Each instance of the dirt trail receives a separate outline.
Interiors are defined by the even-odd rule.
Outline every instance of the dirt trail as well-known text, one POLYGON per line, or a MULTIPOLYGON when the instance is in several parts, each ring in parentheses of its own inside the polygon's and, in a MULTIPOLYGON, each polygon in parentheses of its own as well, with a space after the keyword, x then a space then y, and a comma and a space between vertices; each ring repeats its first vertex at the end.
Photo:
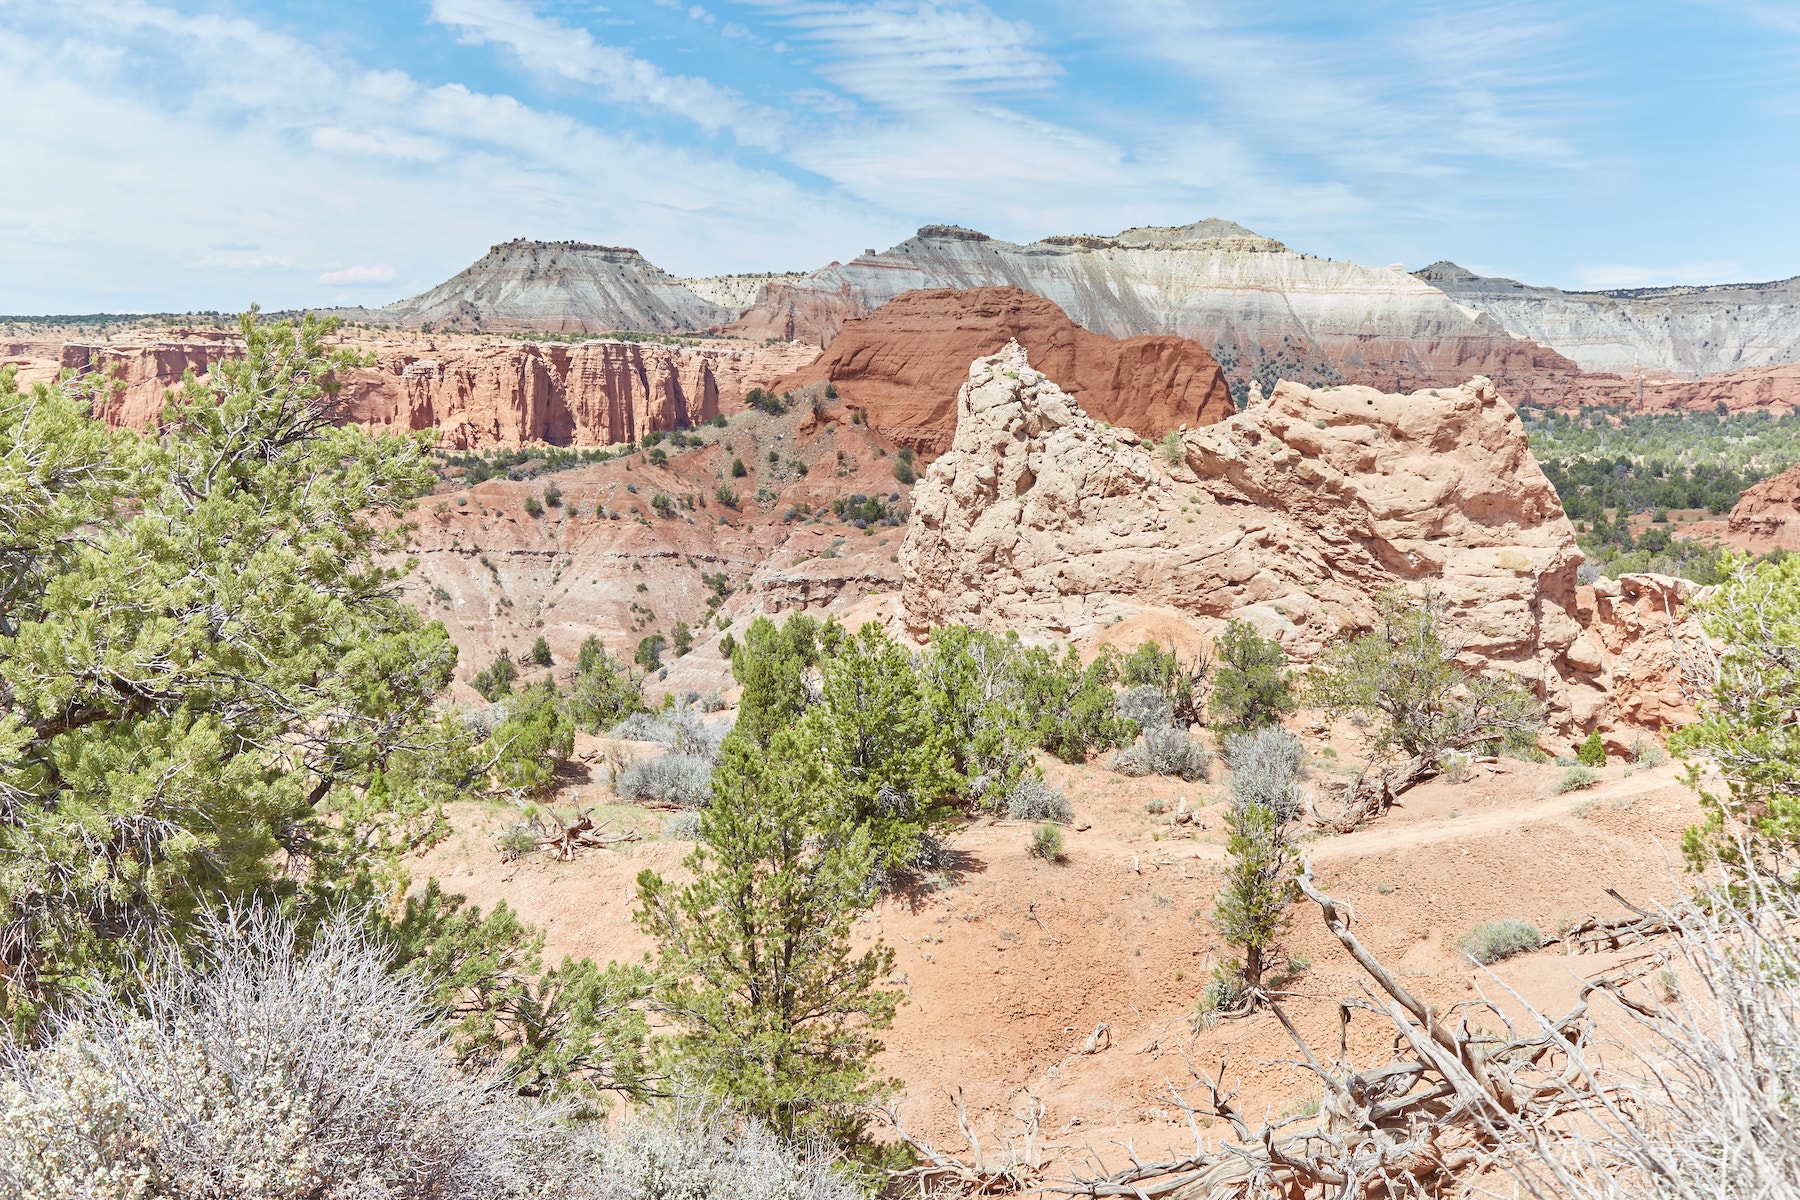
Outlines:
MULTIPOLYGON (((899 1100, 910 1129, 963 1153, 952 1097, 961 1092, 990 1152, 1033 1096, 1044 1102, 1043 1142, 1054 1156, 1131 1141, 1143 1155, 1190 1143, 1168 1089, 1189 1082, 1185 1060, 1212 1067, 1228 1057, 1248 1108, 1296 1112, 1316 1098, 1316 1086, 1285 1065, 1293 1044, 1267 1015, 1196 1031, 1188 1018, 1212 971, 1232 957, 1211 922, 1224 840, 1221 785, 1123 778, 1094 763, 1075 767, 1044 758, 1045 774, 1075 805, 1064 863, 1050 864, 1028 856, 1029 824, 978 819, 950 837, 959 868, 886 901, 857 926, 858 947, 880 939, 897 951, 892 984, 906 995, 878 1066, 900 1083, 899 1100), (1171 827, 1169 817, 1183 797, 1205 824, 1171 827), (1094 1053, 1080 1052, 1103 1023, 1094 1053)), ((1701 812, 1673 766, 1633 772, 1612 764, 1596 788, 1555 796, 1561 767, 1508 762, 1461 785, 1436 780, 1407 793, 1405 804, 1356 834, 1313 839, 1306 848, 1322 887, 1356 907, 1358 936, 1430 1003, 1448 1004, 1497 991, 1458 956, 1455 939, 1482 921, 1520 917, 1548 930, 1584 913, 1617 914, 1608 886, 1641 903, 1669 900, 1685 886, 1679 872, 1679 835, 1701 812)), ((547 932, 551 962, 565 953, 634 961, 651 947, 631 922, 637 870, 676 871, 689 843, 654 840, 565 862, 500 863, 492 839, 504 813, 470 808, 455 815, 457 833, 415 866, 487 907, 502 897, 547 932)), ((1287 983, 1290 1014, 1316 1044, 1335 1046, 1337 999, 1358 989, 1359 973, 1308 905, 1295 905, 1285 953, 1308 966, 1287 983)), ((1598 972, 1607 962, 1544 951, 1499 964, 1499 976, 1548 1009, 1565 1003, 1577 975, 1598 972)), ((1352 1053, 1380 1057, 1388 1036, 1368 1021, 1352 1028, 1352 1053)), ((604 811, 656 838, 665 815, 617 806, 604 811)), ((1316 789, 1339 777, 1315 738, 1316 789)), ((583 786, 584 804, 602 799, 607 789, 598 778, 583 786)))

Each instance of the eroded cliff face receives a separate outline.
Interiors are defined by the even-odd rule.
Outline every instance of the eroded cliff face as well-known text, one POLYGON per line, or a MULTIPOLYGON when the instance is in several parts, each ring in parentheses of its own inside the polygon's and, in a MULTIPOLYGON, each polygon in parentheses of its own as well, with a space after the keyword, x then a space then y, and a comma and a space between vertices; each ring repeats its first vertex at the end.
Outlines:
POLYGON ((1157 610, 1216 626, 1229 618, 1251 621, 1303 663, 1374 619, 1376 593, 1388 585, 1435 589, 1447 599, 1469 663, 1510 671, 1535 687, 1567 728, 1573 687, 1593 686, 1565 655, 1578 636, 1575 570, 1582 556, 1553 488, 1534 462, 1515 411, 1483 377, 1456 388, 1393 396, 1362 387, 1309 388, 1285 382, 1242 414, 1185 435, 1177 464, 1092 420, 1015 345, 975 362, 958 397, 958 425, 952 450, 933 463, 914 493, 914 515, 900 554, 906 624, 916 632, 952 621, 1086 637, 1110 622, 1157 610))
POLYGON ((885 252, 829 266, 795 283, 775 283, 730 329, 748 337, 798 339, 826 347, 849 320, 868 314, 904 292, 918 289, 1013 286, 1047 297, 1085 329, 1110 336, 1176 335, 1200 342, 1239 388, 1256 378, 1266 389, 1282 378, 1318 383, 1359 382, 1394 390, 1458 382, 1483 373, 1507 384, 1573 375, 1577 366, 1560 354, 1519 338, 1403 270, 1308 257, 1226 221, 1210 220, 1179 228, 1145 227, 1108 237, 1053 237, 1023 247, 958 227, 932 226, 885 252))
MULTIPOLYGON (((437 427, 443 448, 466 449, 537 442, 575 446, 599 446, 636 440, 645 433, 691 426, 720 413, 738 411, 749 388, 765 387, 816 357, 817 351, 801 346, 711 348, 600 341, 572 345, 523 343, 485 339, 353 343, 375 355, 376 366, 346 372, 333 415, 342 422, 407 432, 437 427)), ((179 386, 184 370, 204 376, 220 359, 243 352, 239 340, 218 334, 104 344, 72 343, 62 348, 61 365, 83 371, 109 371, 125 385, 106 399, 99 415, 112 424, 146 429, 161 416, 165 390, 179 386)))
POLYGON ((1653 373, 1673 373, 1690 377, 1800 361, 1800 278, 1765 283, 1579 292, 1523 284, 1510 279, 1479 276, 1451 262, 1437 262, 1415 273, 1417 277, 1470 307, 1490 315, 1512 333, 1555 349, 1588 371, 1628 374, 1640 368, 1653 373))
POLYGON ((949 449, 956 428, 956 398, 972 360, 995 353, 1012 340, 1024 346, 1033 363, 1060 381, 1092 416, 1149 437, 1223 420, 1236 411, 1221 371, 1208 352, 1192 340, 1170 336, 1147 336, 1117 340, 1081 329, 1048 299, 1011 287, 960 290, 938 289, 904 293, 867 317, 849 320, 822 356, 776 385, 780 390, 828 381, 878 430, 930 458, 949 449))
POLYGON ((1763 554, 1777 549, 1800 551, 1800 464, 1779 474, 1763 480, 1744 491, 1728 517, 1728 530, 1734 544, 1763 554))

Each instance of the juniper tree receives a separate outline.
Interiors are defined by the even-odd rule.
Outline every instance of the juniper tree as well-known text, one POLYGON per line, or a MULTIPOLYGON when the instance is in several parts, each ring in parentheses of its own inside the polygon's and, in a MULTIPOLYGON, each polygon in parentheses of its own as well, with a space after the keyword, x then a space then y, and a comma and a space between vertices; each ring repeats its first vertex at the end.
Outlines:
POLYGON ((1237 729, 1250 729, 1274 722, 1295 707, 1286 666, 1288 658, 1278 641, 1262 638, 1248 622, 1231 620, 1215 644, 1218 660, 1210 707, 1213 723, 1237 729))
POLYGON ((438 802, 477 771, 460 724, 442 721, 432 706, 457 662, 449 637, 398 599, 404 511, 436 481, 427 440, 332 426, 336 372, 359 360, 325 348, 329 322, 266 323, 244 316, 244 357, 220 361, 204 384, 189 376, 150 434, 106 430, 88 411, 104 381, 18 388, 11 372, 0 373, 0 527, 6 530, 0 586, 0 1010, 19 1027, 59 990, 92 973, 124 982, 152 945, 179 939, 208 905, 258 894, 291 900, 391 889, 398 882, 397 857, 435 821, 438 802))

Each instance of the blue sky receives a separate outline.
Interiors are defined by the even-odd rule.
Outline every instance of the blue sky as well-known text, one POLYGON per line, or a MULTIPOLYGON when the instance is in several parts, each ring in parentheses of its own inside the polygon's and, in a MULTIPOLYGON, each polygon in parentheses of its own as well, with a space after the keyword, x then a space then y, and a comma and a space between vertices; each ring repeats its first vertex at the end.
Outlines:
POLYGON ((431 286, 510 236, 631 244, 675 274, 811 268, 901 240, 922 222, 955 222, 1014 240, 1225 216, 1310 253, 1415 268, 1440 257, 1534 282, 1591 287, 1781 278, 1800 272, 1800 2, 1341 3, 1234 0, 731 0, 588 3, 546 0, 0 0, 0 314, 383 303, 431 286))

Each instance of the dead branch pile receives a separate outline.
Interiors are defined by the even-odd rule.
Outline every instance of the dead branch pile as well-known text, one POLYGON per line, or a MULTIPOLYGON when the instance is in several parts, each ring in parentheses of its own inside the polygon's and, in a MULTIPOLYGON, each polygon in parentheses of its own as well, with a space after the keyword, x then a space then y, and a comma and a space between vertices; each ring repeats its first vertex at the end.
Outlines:
POLYGON ((900 1139, 910 1147, 919 1161, 912 1167, 891 1173, 888 1194, 897 1197, 970 1197, 1014 1194, 1041 1189, 1043 1178, 1040 1166, 1040 1125, 1046 1108, 1041 1100, 1029 1095, 1029 1109, 1019 1120, 1019 1129, 1011 1135, 998 1135, 1001 1145, 996 1157, 990 1160, 966 1108, 960 1087, 953 1099, 960 1132, 971 1148, 967 1162, 938 1151, 930 1142, 910 1136, 902 1125, 897 1108, 886 1112, 900 1139))
POLYGON ((612 846, 641 840, 641 835, 635 830, 608 832, 606 827, 612 823, 610 818, 596 825, 593 820, 593 807, 587 807, 565 818, 548 809, 541 815, 530 818, 521 826, 534 836, 538 847, 548 852, 559 861, 572 861, 579 849, 612 846))
POLYGON ((1603 921, 1591 914, 1565 929, 1553 942, 1561 942, 1577 953, 1591 953, 1618 949, 1662 935, 1680 932, 1681 917, 1670 913, 1654 913, 1632 904, 1612 888, 1605 888, 1606 893, 1630 912, 1630 916, 1603 921))

